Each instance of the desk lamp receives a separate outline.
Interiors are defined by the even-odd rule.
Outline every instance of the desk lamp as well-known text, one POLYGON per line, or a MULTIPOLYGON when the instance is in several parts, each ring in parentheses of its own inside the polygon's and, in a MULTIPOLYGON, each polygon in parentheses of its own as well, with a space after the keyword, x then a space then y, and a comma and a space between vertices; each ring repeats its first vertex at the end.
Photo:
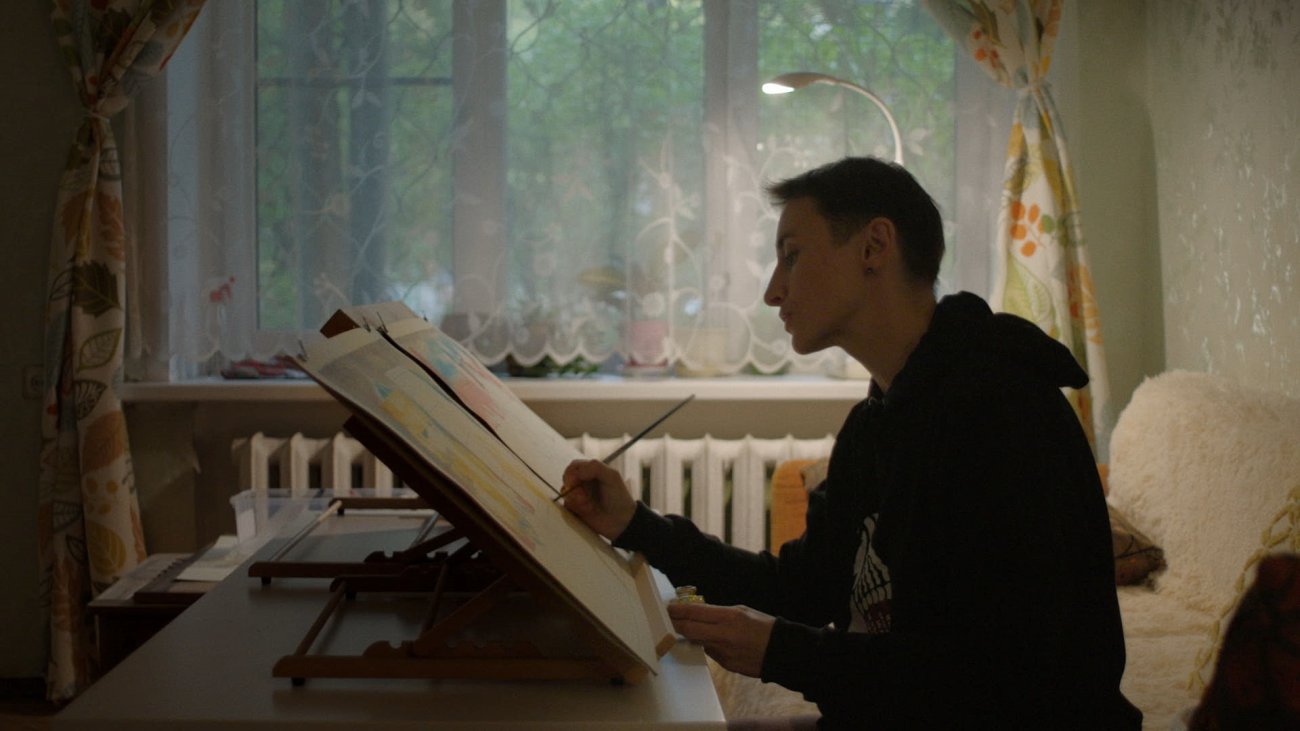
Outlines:
POLYGON ((761 85, 762 91, 767 94, 784 94, 815 83, 822 83, 844 87, 860 93, 874 103, 885 116, 893 135, 894 147, 893 160, 901 166, 903 162, 903 152, 901 135, 893 116, 883 101, 871 92, 857 84, 821 73, 801 71, 782 74, 761 85))

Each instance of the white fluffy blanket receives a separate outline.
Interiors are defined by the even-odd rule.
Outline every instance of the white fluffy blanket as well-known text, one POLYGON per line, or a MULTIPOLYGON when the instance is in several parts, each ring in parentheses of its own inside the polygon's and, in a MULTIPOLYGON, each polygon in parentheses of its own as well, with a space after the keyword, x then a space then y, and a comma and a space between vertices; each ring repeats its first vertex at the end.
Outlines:
POLYGON ((1174 371, 1147 380, 1137 389, 1114 429, 1110 445, 1109 502, 1164 551, 1168 569, 1155 579, 1153 588, 1129 587, 1119 591, 1129 660, 1122 686, 1127 697, 1145 712, 1145 729, 1169 729, 1178 711, 1195 704, 1201 690, 1192 677, 1208 680, 1212 670, 1213 630, 1252 578, 1245 567, 1262 546, 1263 538, 1300 485, 1300 400, 1247 388, 1207 374, 1174 371), (1201 654, 1207 655, 1205 671, 1197 674, 1201 654))
POLYGON ((1213 613, 1195 610, 1157 594, 1147 587, 1119 587, 1119 600, 1123 617, 1127 661, 1121 689, 1125 696, 1144 712, 1144 731, 1168 731, 1174 718, 1183 710, 1194 706, 1198 696, 1190 682, 1198 654, 1210 641, 1209 632, 1216 618, 1213 613))
POLYGON ((725 717, 729 720, 818 715, 817 705, 805 701, 801 695, 776 684, 762 682, 754 678, 733 673, 720 667, 710 658, 708 663, 725 717))
POLYGON ((1289 494, 1300 484, 1300 400, 1247 388, 1205 374, 1175 371, 1144 381, 1117 422, 1111 441, 1110 503, 1164 550, 1169 569, 1156 581, 1157 592, 1178 598, 1190 607, 1217 614, 1238 595, 1237 581, 1248 558, 1261 547, 1261 536, 1287 504, 1289 494))

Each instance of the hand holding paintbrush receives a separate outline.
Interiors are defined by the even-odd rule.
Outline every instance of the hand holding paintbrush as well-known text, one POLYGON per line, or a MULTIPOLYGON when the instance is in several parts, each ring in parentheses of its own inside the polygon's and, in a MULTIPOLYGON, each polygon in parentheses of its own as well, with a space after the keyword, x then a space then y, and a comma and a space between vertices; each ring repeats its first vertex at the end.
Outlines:
MULTIPOLYGON (((600 461, 604 464, 610 464, 622 454, 648 434, 674 414, 683 406, 687 406, 696 394, 690 394, 658 418, 651 422, 649 426, 643 429, 617 449, 613 451, 600 461)), ((572 483, 560 491, 550 502, 554 502, 572 492, 580 483, 572 483)), ((564 472, 566 477, 572 469, 572 463, 568 470, 564 472)))

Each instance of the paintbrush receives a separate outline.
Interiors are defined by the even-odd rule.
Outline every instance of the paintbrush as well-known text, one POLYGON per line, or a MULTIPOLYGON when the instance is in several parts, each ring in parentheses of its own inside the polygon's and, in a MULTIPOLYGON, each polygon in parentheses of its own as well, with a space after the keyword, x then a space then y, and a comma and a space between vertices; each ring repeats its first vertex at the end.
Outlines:
MULTIPOLYGON (((630 439, 601 460, 605 464, 609 464, 624 453, 633 445, 645 436, 693 399, 695 395, 691 394, 655 420, 630 439)), ((557 501, 569 493, 574 487, 570 487, 560 491, 552 501, 557 501)))

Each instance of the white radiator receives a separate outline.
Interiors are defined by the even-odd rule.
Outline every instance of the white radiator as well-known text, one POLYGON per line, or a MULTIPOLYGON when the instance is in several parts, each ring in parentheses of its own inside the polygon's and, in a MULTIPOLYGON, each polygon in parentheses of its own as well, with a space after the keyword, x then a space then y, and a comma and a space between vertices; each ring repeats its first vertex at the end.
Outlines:
MULTIPOLYGON (((657 511, 689 516, 703 530, 740 547, 756 550, 768 547, 769 483, 776 464, 788 459, 812 459, 829 455, 834 439, 830 435, 817 439, 761 439, 749 437, 731 440, 711 438, 677 439, 668 436, 641 440, 613 462, 633 492, 657 511)), ((374 488, 377 495, 390 495, 395 481, 391 472, 357 441, 342 434, 316 440, 298 434, 285 438, 268 437, 260 433, 234 442, 232 452, 238 472, 240 490, 280 487, 299 494, 318 487, 344 495, 354 488, 374 488)), ((623 444, 630 437, 597 438, 586 435, 569 441, 585 455, 599 459, 623 444)))
POLYGON ((258 431, 250 437, 237 439, 232 444, 232 455, 237 471, 237 483, 240 491, 274 488, 288 489, 293 494, 306 494, 310 489, 321 488, 346 496, 352 488, 374 488, 376 496, 391 496, 394 480, 392 472, 356 440, 341 433, 325 438, 308 438, 299 433, 286 437, 268 437, 258 431))

